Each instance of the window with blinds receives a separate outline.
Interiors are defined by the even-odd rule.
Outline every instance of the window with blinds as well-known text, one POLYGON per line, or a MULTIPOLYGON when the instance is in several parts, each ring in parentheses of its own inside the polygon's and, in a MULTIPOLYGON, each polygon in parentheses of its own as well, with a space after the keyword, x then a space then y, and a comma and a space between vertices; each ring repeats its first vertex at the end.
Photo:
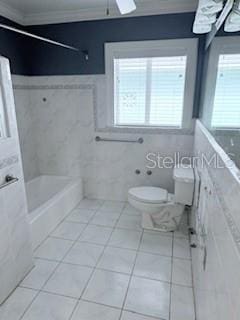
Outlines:
POLYGON ((218 69, 214 102, 212 120, 212 127, 225 128, 240 128, 240 54, 223 54, 219 56, 218 69))
POLYGON ((155 126, 176 127, 180 128, 182 125, 185 90, 185 85, 187 56, 172 56, 168 57, 134 58, 114 58, 114 124, 117 126, 155 126))

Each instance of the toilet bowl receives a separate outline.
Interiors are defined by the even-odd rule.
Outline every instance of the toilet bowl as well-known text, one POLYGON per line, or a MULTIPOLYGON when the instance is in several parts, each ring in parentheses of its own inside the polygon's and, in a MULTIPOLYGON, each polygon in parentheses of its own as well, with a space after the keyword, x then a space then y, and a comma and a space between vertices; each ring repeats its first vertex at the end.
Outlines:
POLYGON ((168 232, 176 230, 180 222, 186 205, 190 206, 192 204, 194 188, 194 176, 193 169, 189 166, 175 166, 174 171, 173 178, 175 182, 175 194, 168 193, 168 191, 162 188, 145 186, 133 188, 130 189, 128 193, 128 200, 131 205, 142 213, 142 226, 144 229, 168 232))

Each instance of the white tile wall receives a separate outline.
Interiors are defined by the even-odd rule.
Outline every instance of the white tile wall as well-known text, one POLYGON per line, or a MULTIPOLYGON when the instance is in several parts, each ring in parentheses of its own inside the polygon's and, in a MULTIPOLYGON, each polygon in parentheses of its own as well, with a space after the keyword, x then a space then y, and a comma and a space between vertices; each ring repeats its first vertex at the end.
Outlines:
MULTIPOLYGON (((6 187, 0 189, 0 304, 5 300, 23 278, 31 269, 33 265, 31 244, 30 239, 29 226, 27 222, 27 207, 24 183, 22 165, 16 121, 15 108, 13 98, 12 85, 10 79, 10 73, 8 64, 3 62, 1 56, 1 78, 5 96, 8 124, 10 131, 10 136, 5 139, 0 139, 0 184, 4 183, 6 175, 12 175, 18 178, 18 181, 6 187)), ((23 291, 22 299, 29 303, 31 299, 31 294, 25 296, 23 291)), ((14 311, 12 310, 9 319, 14 319, 14 311)), ((0 318, 2 319, 1 314, 0 310, 0 318)))
MULTIPOLYGON (((38 161, 36 143, 36 132, 34 128, 36 124, 33 120, 32 108, 30 108, 30 95, 28 91, 24 90, 14 90, 14 94, 18 127, 20 143, 22 157, 23 163, 24 175, 27 180, 30 180, 35 177, 39 175, 40 173, 38 165, 38 161)), ((23 84, 27 82, 25 77, 13 76, 13 81, 15 84, 19 83, 23 84)))
POLYGON ((173 155, 177 150, 182 155, 192 155, 193 135, 161 134, 142 134, 95 132, 94 114, 97 113, 99 127, 103 127, 105 114, 104 108, 106 91, 105 78, 102 74, 97 76, 31 77, 14 77, 15 89, 15 94, 20 132, 26 181, 40 174, 50 174, 76 176, 81 176, 84 181, 86 197, 113 200, 126 200, 127 191, 130 187, 140 185, 152 185, 161 186, 173 190, 172 169, 153 169, 153 176, 146 175, 146 162, 145 157, 148 152, 159 152, 163 155, 173 155), (145 141, 143 145, 123 143, 97 143, 94 139, 97 134, 104 137, 125 138, 137 138, 142 135, 145 141), (138 168, 143 172, 138 177, 134 171, 138 168))
MULTIPOLYGON (((238 176, 238 172, 236 168, 228 169, 230 168, 217 169, 212 166, 205 167, 198 166, 202 182, 200 205, 204 209, 199 212, 204 223, 206 231, 206 237, 200 237, 201 232, 198 230, 198 248, 192 250, 193 257, 194 283, 196 302, 197 319, 202 320, 208 319, 215 320, 231 319, 235 320, 239 319, 240 277, 240 231, 239 207, 240 191, 240 182, 238 176), (206 242, 207 252, 207 261, 205 271, 203 265, 203 249, 206 242)), ((196 126, 195 145, 195 155, 203 153, 210 158, 216 152, 219 156, 219 164, 223 165, 225 156, 223 150, 217 145, 215 141, 199 121, 196 126)))

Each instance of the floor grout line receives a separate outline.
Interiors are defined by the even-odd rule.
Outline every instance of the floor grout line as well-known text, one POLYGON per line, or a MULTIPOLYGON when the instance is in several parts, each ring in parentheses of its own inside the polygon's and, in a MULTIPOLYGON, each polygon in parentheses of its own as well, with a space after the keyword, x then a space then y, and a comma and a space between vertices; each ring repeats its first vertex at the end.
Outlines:
POLYGON ((171 320, 171 310, 172 298, 172 294, 173 278, 173 265, 174 259, 173 261, 174 247, 174 235, 173 233, 172 244, 172 249, 171 264, 171 272, 170 285, 169 296, 170 294, 169 299, 169 320, 171 320))
POLYGON ((144 313, 135 312, 134 310, 134 312, 128 309, 124 309, 123 312, 127 312, 132 313, 137 315, 141 315, 141 316, 149 318, 155 320, 153 319, 158 320, 166 320, 165 318, 159 317, 155 317, 150 315, 142 314, 144 313))
MULTIPOLYGON (((115 229, 113 226, 112 231, 109 237, 109 238, 104 246, 104 248, 95 265, 93 268, 92 272, 89 278, 84 287, 76 305, 69 318, 69 320, 71 320, 77 307, 77 306, 81 300, 84 295, 85 292, 97 268, 96 268, 106 249, 112 235, 115 229)), ((94 216, 90 219, 88 225, 90 225, 91 220, 92 220, 98 211, 98 209, 94 216)), ((120 219, 121 214, 120 212, 119 219, 118 217, 117 221, 120 219)), ((117 223, 116 221, 115 227, 117 223)), ((102 205, 103 206, 104 202, 102 205)), ((122 208, 122 210, 121 213, 123 210, 122 208)), ((119 319, 120 320, 120 316, 119 319)))
MULTIPOLYGON (((63 261, 66 256, 70 251, 73 247, 76 241, 75 242, 74 240, 72 245, 60 261, 56 261, 57 263, 57 264, 53 271, 44 283, 41 288, 41 289, 45 288, 44 287, 55 272, 63 261)), ((34 298, 25 310, 23 314, 19 319, 20 320, 22 320, 25 315, 32 305, 42 291, 40 289, 34 298)), ((63 219, 62 219, 56 227, 51 233, 53 233, 59 226, 63 221, 65 221, 68 215, 63 219)), ((51 238, 50 235, 44 239, 41 243, 35 250, 35 251, 49 238, 51 238)), ((85 229, 85 228, 81 231, 83 232, 85 229)), ((72 210, 72 211, 76 209, 77 207, 76 208, 72 210)), ((71 213, 70 211, 69 216, 71 213)))
MULTIPOLYGON (((193 259, 192 250, 190 245, 190 250, 191 266, 191 272, 192 286, 193 300, 194 308, 194 312, 195 320, 197 320, 197 312, 196 301, 196 297, 194 287, 195 289, 194 284, 194 280, 193 259)), ((189 244, 191 244, 191 232, 189 232, 189 244)), ((188 214, 188 225, 190 225, 189 216, 188 214)))
MULTIPOLYGON (((63 240, 80 243, 84 243, 96 245, 101 246, 105 246, 105 244, 101 244, 94 242, 79 240, 75 240, 77 241, 66 239, 53 237, 51 236, 47 237, 56 239, 63 240)), ((166 255, 148 251, 140 250, 139 249, 139 253, 147 254, 155 256, 167 258, 171 258, 172 256, 173 255, 166 255)), ((108 247, 120 249, 125 250, 133 251, 137 251, 137 249, 135 249, 123 247, 116 246, 107 244, 108 247)), ((40 259, 44 260, 51 261, 59 262, 59 260, 50 259, 41 257, 35 256, 35 259, 40 259)), ((173 256, 174 259, 191 262, 191 259, 181 257, 177 257, 173 256)), ((119 229, 117 228, 112 228, 115 229, 119 229)), ((144 233, 145 235, 145 232, 144 233)))
MULTIPOLYGON (((149 280, 170 285, 171 283, 176 286, 192 289, 193 287, 188 285, 184 285, 177 283, 174 282, 170 280, 171 281, 162 280, 145 276, 137 275, 138 274, 133 274, 132 276, 137 278, 142 279, 149 280)), ((114 273, 125 276, 131 276, 131 274, 132 273, 128 273, 120 272, 115 270, 98 267, 95 268, 97 270, 104 271, 112 273, 114 273)), ((87 265, 83 265, 66 262, 62 261, 64 262, 59 262, 59 264, 63 264, 72 266, 86 268, 90 269, 94 269, 94 267, 89 266, 87 265)), ((25 285, 23 285, 19 284, 19 287, 33 290, 37 291, 41 291, 43 289, 38 289, 25 285)), ((138 255, 138 252, 136 252, 136 255, 138 255)), ((48 260, 46 261, 50 261, 52 260, 48 260)))
POLYGON ((134 270, 135 268, 138 255, 139 249, 141 245, 142 240, 144 232, 142 229, 142 232, 138 247, 134 261, 134 263, 132 268, 132 272, 131 272, 129 280, 128 285, 125 296, 122 306, 120 317, 121 320, 122 317, 122 313, 123 315, 124 308, 127 298, 130 286, 134 272, 134 270))
MULTIPOLYGON (((36 291, 38 293, 27 307, 19 320, 21 320, 30 308, 41 292, 69 298, 77 301, 68 320, 71 320, 76 309, 80 301, 85 301, 99 305, 103 305, 120 310, 121 310, 119 320, 120 320, 124 311, 127 311, 146 316, 153 319, 164 320, 171 320, 171 297, 173 284, 182 287, 193 288, 191 287, 172 283, 173 277, 173 260, 176 259, 188 261, 191 261, 192 256, 188 259, 173 256, 174 246, 174 241, 175 237, 174 232, 171 236, 159 234, 172 240, 172 252, 171 256, 167 256, 145 251, 140 251, 144 233, 153 234, 157 234, 143 230, 142 231, 131 228, 118 227, 118 223, 122 216, 128 216, 125 211, 127 205, 126 201, 119 213, 118 211, 118 218, 113 226, 108 226, 93 224, 92 221, 98 212, 105 213, 101 209, 107 201, 104 201, 97 209, 81 208, 78 206, 65 216, 51 233, 48 237, 46 237, 36 249, 36 250, 49 238, 59 239, 72 242, 72 244, 61 260, 55 260, 38 257, 33 257, 36 259, 57 262, 56 266, 44 282, 39 290, 25 286, 20 284, 19 287, 20 287, 36 291), (163 319, 132 311, 124 308, 131 283, 132 277, 136 277, 144 279, 156 281, 169 284, 170 286, 169 319, 163 319), (127 289, 124 298, 123 303, 121 308, 116 307, 92 301, 89 301, 83 298, 85 292, 96 270, 100 270, 125 275, 129 277, 127 289), (85 267, 93 270, 92 271, 85 285, 79 298, 63 295, 65 294, 54 293, 43 289, 49 280, 57 270, 61 264, 66 264, 85 267), (134 275, 134 271, 139 253, 144 253, 152 255, 166 257, 171 259, 171 277, 170 282, 152 278, 142 276, 134 275), (126 273, 99 267, 97 266, 108 247, 131 251, 136 253, 131 273, 126 273), (103 247, 103 251, 98 258, 95 266, 85 266, 83 265, 65 262, 64 260, 76 243, 85 243, 97 245, 103 247), (109 243, 113 234, 116 229, 120 230, 141 232, 141 236, 138 245, 137 249, 133 249, 113 246, 109 245, 109 243), (99 226, 99 227, 112 229, 109 237, 105 244, 101 244, 87 241, 80 240, 80 238, 88 226, 99 226), (75 240, 62 238, 63 237, 55 237, 51 234, 64 222, 76 223, 84 225, 84 227, 81 231, 79 236, 75 240), (81 209, 95 212, 87 222, 79 222, 66 220, 75 209, 81 209)), ((181 237, 176 235, 176 240, 181 238, 187 240, 185 236, 181 237)), ((108 214, 112 214, 110 210, 108 214)), ((112 211, 114 211, 113 207, 112 211)))

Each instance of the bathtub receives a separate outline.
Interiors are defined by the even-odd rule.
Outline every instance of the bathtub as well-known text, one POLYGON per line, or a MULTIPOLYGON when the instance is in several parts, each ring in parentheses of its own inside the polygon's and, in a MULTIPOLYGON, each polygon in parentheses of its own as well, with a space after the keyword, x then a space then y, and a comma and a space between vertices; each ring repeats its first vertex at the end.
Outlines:
POLYGON ((59 176, 47 176, 45 175, 37 177, 26 183, 26 191, 29 215, 28 217, 31 229, 32 243, 34 249, 45 239, 64 218, 79 202, 83 198, 82 183, 80 178, 77 179, 59 176))

